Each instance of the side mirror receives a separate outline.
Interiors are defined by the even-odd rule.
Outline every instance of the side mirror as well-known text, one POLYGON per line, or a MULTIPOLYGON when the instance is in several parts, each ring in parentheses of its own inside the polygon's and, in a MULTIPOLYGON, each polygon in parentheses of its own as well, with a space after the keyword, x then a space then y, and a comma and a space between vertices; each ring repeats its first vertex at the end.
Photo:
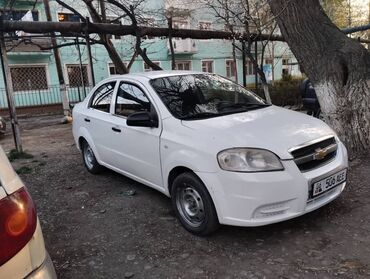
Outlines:
POLYGON ((149 113, 149 112, 144 111, 142 112, 137 112, 130 114, 127 118, 126 122, 128 126, 147 127, 158 127, 158 120, 156 115, 153 115, 153 113, 149 113))

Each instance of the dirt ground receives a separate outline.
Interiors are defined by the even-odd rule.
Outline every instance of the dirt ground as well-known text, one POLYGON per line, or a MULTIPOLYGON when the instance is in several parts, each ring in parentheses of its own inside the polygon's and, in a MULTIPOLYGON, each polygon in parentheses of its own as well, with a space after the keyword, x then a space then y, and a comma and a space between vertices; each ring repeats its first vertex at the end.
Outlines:
MULTIPOLYGON (((84 169, 81 157, 73 141, 70 124, 60 124, 61 116, 44 116, 21 120, 24 149, 35 157, 31 159, 13 161, 14 167, 22 172, 21 176, 29 189, 37 206, 46 244, 60 278, 334 278, 370 278, 370 158, 352 163, 347 188, 339 198, 330 204, 310 214, 282 223, 256 228, 243 228, 224 226, 212 236, 202 238, 194 236, 185 231, 174 216, 169 199, 156 191, 125 177, 109 171, 97 176, 91 175, 84 169), (136 195, 130 195, 133 189, 136 195)), ((6 152, 13 148, 13 137, 8 133, 0 142, 6 152)))

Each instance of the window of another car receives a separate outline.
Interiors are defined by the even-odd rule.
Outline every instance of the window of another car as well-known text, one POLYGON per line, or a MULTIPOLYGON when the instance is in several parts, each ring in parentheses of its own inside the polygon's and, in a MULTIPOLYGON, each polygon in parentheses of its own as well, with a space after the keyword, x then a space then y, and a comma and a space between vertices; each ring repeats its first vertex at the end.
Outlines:
POLYGON ((102 85, 96 90, 91 98, 90 105, 89 107, 98 110, 109 113, 110 109, 110 106, 114 90, 116 83, 116 81, 112 81, 102 85))
POLYGON ((121 82, 118 88, 116 100, 114 113, 117 115, 126 117, 133 113, 142 111, 146 111, 150 112, 151 105, 149 100, 143 91, 137 86, 133 84, 125 82, 121 82))

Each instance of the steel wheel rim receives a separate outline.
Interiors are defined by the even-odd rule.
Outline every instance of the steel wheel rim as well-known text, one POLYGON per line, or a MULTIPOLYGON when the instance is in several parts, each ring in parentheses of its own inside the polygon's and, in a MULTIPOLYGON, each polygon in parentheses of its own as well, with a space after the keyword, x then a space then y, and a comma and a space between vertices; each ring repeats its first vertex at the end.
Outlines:
POLYGON ((94 154, 90 146, 86 146, 88 147, 85 147, 84 156, 85 162, 88 168, 88 169, 92 169, 94 166, 93 161, 94 163, 95 156, 94 158, 94 154))
POLYGON ((184 184, 185 187, 182 187, 176 191, 176 205, 179 212, 183 220, 188 224, 193 227, 198 227, 204 222, 205 218, 204 204, 202 198, 197 190, 192 187, 188 185, 184 184))

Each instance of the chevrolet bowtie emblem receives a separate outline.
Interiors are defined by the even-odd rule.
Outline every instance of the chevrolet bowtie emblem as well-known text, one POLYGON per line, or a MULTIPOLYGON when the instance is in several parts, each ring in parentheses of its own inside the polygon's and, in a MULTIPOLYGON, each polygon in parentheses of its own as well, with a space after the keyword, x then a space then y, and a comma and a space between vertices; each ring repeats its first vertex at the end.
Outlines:
POLYGON ((315 149, 315 152, 313 156, 314 160, 321 160, 325 158, 327 154, 328 154, 327 149, 326 149, 319 148, 315 149))

